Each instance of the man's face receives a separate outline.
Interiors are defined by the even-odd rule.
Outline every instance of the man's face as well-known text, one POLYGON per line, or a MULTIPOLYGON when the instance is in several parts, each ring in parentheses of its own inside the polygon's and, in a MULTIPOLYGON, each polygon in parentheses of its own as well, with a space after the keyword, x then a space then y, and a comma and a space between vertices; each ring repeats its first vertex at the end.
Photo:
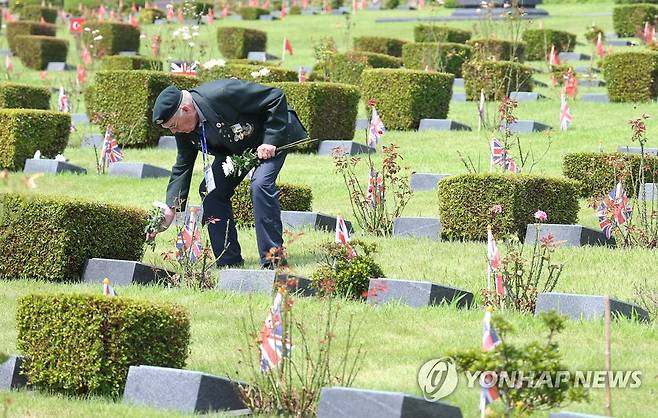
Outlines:
POLYGON ((188 133, 194 130, 198 123, 198 116, 194 106, 187 104, 182 104, 174 115, 167 122, 162 124, 162 128, 169 129, 173 134, 180 133, 188 133))

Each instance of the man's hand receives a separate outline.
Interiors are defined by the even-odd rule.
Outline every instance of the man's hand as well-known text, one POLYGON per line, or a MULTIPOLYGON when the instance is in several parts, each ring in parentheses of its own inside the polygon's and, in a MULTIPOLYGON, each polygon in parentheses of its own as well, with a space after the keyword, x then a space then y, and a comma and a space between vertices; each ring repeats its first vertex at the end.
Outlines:
POLYGON ((165 230, 170 226, 173 221, 175 217, 175 211, 168 207, 164 211, 164 219, 161 225, 161 230, 156 232, 156 231, 147 234, 147 241, 153 240, 159 232, 163 232, 165 230))
POLYGON ((264 160, 269 159, 274 157, 276 152, 276 146, 267 144, 262 144, 257 148, 257 152, 258 158, 264 160))

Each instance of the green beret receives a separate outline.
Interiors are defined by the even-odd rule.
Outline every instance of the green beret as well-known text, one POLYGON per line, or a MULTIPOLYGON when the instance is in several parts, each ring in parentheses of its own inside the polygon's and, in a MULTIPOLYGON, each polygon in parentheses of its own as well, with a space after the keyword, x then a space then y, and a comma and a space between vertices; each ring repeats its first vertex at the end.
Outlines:
POLYGON ((166 88, 160 93, 155 102, 153 109, 152 122, 159 125, 168 121, 176 112, 182 101, 182 91, 173 85, 166 88))

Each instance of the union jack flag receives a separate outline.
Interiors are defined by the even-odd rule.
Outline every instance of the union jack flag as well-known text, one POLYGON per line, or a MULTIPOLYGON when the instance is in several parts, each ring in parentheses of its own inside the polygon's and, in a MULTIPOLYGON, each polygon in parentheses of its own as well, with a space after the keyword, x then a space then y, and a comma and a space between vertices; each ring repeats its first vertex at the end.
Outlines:
POLYGON ((603 33, 599 32, 597 37, 596 46, 596 52, 598 57, 599 55, 599 58, 604 58, 605 54, 605 50, 604 45, 602 39, 602 34, 603 33))
POLYGON ((628 203, 629 199, 625 191, 624 191, 622 183, 618 182, 617 186, 608 194, 608 196, 613 205, 614 217, 615 222, 619 225, 623 225, 629 219, 632 212, 632 209, 628 203))
POLYGON ((346 224, 341 215, 337 215, 336 222, 336 232, 335 241, 346 248, 348 253, 350 257, 356 256, 356 252, 349 244, 349 232, 347 228, 346 224))
MULTIPOLYGON (((483 322, 482 350, 488 352, 494 349, 500 342, 496 332, 491 323, 491 312, 487 311, 486 310, 483 322)), ((481 389, 480 404, 481 415, 484 417, 487 406, 500 397, 496 385, 491 386, 483 384, 481 389)), ((491 373, 486 373, 482 382, 487 383, 487 378, 492 379, 491 373)))
POLYGON ((103 283, 103 294, 104 296, 115 297, 117 296, 117 294, 110 284, 110 280, 108 278, 104 278, 103 283))
POLYGON ((101 156, 101 160, 103 164, 107 164, 117 162, 123 159, 122 151, 113 135, 112 126, 108 124, 106 130, 102 147, 101 156))
POLYGON ((374 207, 384 202, 384 191, 383 176, 379 173, 375 171, 371 171, 369 174, 367 194, 366 198, 366 202, 374 207))
POLYGON ((564 75, 564 91, 570 98, 574 98, 576 96, 578 88, 578 82, 575 74, 570 67, 564 75))
POLYGON ((503 274, 499 271, 501 266, 501 256, 492 233, 491 226, 488 229, 488 242, 487 247, 488 267, 489 275, 493 274, 495 279, 495 284, 496 292, 500 295, 504 297, 506 293, 503 280, 503 274))
POLYGON ((368 135, 368 146, 372 147, 376 147, 379 141, 385 132, 385 128, 383 123, 375 107, 373 105, 372 110, 372 114, 369 126, 368 135))
POLYGON ((178 235, 176 242, 176 256, 180 259, 185 256, 186 252, 189 251, 189 258, 191 262, 195 262, 202 256, 202 246, 200 232, 197 221, 198 217, 199 209, 198 207, 192 207, 189 211, 184 227, 178 235))
POLYGON ((278 366, 284 356, 287 356, 293 348, 291 341, 286 341, 284 350, 283 336, 284 331, 283 327, 281 306, 283 301, 283 295, 278 291, 261 329, 260 333, 261 371, 266 372, 278 366))
POLYGON ((507 171, 514 173, 519 173, 520 169, 513 158, 507 156, 507 153, 504 147, 498 139, 493 138, 491 142, 491 161, 492 165, 498 165, 502 167, 507 171))
POLYGON ((171 62, 170 67, 171 73, 188 76, 192 76, 197 74, 197 62, 188 63, 190 62, 180 61, 182 62, 171 62))
POLYGON ((63 87, 60 87, 59 91, 58 102, 58 110, 61 112, 66 112, 66 113, 70 112, 70 108, 69 101, 68 97, 63 87))
POLYGON ((566 98, 564 94, 562 94, 561 97, 560 121, 560 128, 562 131, 566 131, 573 120, 566 98))
POLYGON ((598 208, 597 215, 598 215, 599 225, 602 231, 605 235, 607 239, 610 239, 612 235, 612 231, 613 225, 611 220, 607 216, 607 204, 602 201, 598 208))

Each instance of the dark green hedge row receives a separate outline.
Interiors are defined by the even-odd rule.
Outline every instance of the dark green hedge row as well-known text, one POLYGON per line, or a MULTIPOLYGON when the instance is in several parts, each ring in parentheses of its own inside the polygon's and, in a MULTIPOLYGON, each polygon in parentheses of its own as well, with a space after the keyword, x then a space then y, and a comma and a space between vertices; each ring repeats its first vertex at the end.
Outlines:
POLYGON ((480 61, 472 60, 465 63, 462 68, 463 75, 465 83, 465 91, 467 100, 479 100, 482 89, 487 100, 500 100, 514 91, 532 91, 533 87, 532 74, 532 68, 518 63, 506 61, 480 61))
POLYGON ((470 39, 467 43, 473 50, 474 59, 483 60, 489 60, 510 61, 523 62, 525 58, 525 50, 526 44, 523 42, 518 42, 496 39, 470 39))
MULTIPOLYGON (((631 37, 642 33, 645 22, 655 22, 658 15, 658 7, 650 4, 633 4, 631 5, 618 6, 613 9, 613 27, 618 36, 623 37, 631 37)), ((650 3, 648 0, 642 3, 650 3)))
POLYGON ((22 170, 26 159, 32 157, 36 150, 40 150, 44 156, 54 158, 58 153, 62 153, 67 145, 70 132, 70 115, 66 113, 32 109, 0 109, 0 169, 22 170))
POLYGON ((608 95, 611 102, 647 102, 654 101, 658 95, 658 52, 648 51, 639 51, 637 52, 623 52, 610 55, 605 58, 603 63, 604 75, 607 85, 608 95))
POLYGON ((104 51, 104 55, 116 55, 122 51, 139 51, 140 43, 140 30, 132 25, 128 24, 112 22, 91 22, 84 25, 92 31, 84 31, 82 35, 82 39, 85 44, 94 44, 97 51, 104 51), (99 35, 103 38, 99 41, 94 41, 93 38, 99 35), (92 32, 98 29, 98 34, 94 35, 92 32))
POLYGON ((9 47, 10 50, 15 54, 17 51, 15 37, 23 35, 33 35, 50 36, 54 37, 56 33, 56 26, 52 24, 28 21, 16 21, 12 22, 7 22, 6 35, 9 47))
POLYGON ((40 5, 26 5, 21 8, 20 15, 20 20, 27 21, 33 21, 40 22, 42 18, 47 23, 55 24, 57 18, 58 12, 56 8, 50 7, 43 7, 40 5))
POLYGON ((525 51, 525 58, 528 60, 545 60, 551 50, 551 46, 555 47, 556 53, 574 50, 576 43, 576 35, 568 32, 550 29, 528 29, 523 33, 522 38, 526 44, 525 51))
POLYGON ((220 51, 225 58, 229 59, 238 58, 236 59, 247 58, 248 52, 255 51, 266 51, 267 43, 267 33, 263 31, 252 29, 237 27, 218 27, 217 34, 218 46, 220 51))
POLYGON ((329 55, 325 61, 316 65, 310 78, 311 81, 328 81, 337 83, 352 84, 356 85, 360 84, 362 71, 368 68, 399 68, 401 65, 401 60, 395 57, 383 54, 369 52, 353 51, 345 53, 336 53, 329 55))
POLYGON ((139 12, 139 24, 149 24, 153 23, 157 20, 166 18, 166 13, 160 9, 156 8, 142 8, 139 12))
POLYGON ((371 52, 398 57, 402 57, 402 46, 408 42, 406 41, 394 38, 375 36, 363 36, 354 38, 353 43, 353 47, 355 51, 371 52))
POLYGON ((236 78, 247 81, 268 82, 280 82, 297 81, 298 77, 297 72, 279 67, 264 65, 236 64, 227 63, 225 66, 215 66, 209 69, 200 67, 197 72, 197 76, 201 82, 206 82, 219 79, 232 78, 236 78), (252 76, 252 72, 258 71, 263 68, 267 68, 270 72, 267 76, 261 77, 257 79, 252 76))
POLYGON ((100 70, 112 71, 113 70, 138 70, 142 69, 146 70, 163 71, 163 64, 161 60, 140 56, 109 55, 102 58, 100 68, 100 70))
POLYGON ((439 203, 439 216, 441 220, 444 235, 450 239, 487 240, 487 226, 491 224, 496 235, 516 234, 523 239, 528 224, 536 222, 533 216, 538 209, 548 213, 548 222, 558 224, 573 224, 577 219, 579 209, 577 183, 571 180, 527 175, 497 174, 468 174, 449 177, 440 182, 438 187, 439 203), (502 205, 502 213, 493 215, 492 210, 494 205, 502 205))
POLYGON ((470 39, 473 34, 469 31, 463 30, 446 26, 426 25, 422 24, 414 27, 414 38, 415 42, 441 42, 464 43, 470 39))
POLYGON ((267 15, 270 13, 267 9, 255 7, 241 7, 238 11, 243 20, 258 20, 261 15, 267 15))
POLYGON ((457 43, 446 43, 423 42, 421 43, 409 43, 403 46, 402 58, 405 68, 423 70, 426 68, 439 71, 453 74, 459 79, 462 74, 462 64, 472 56, 472 48, 466 45, 457 43))
POLYGON ((17 315, 17 348, 28 360, 22 365, 30 384, 42 389, 74 396, 103 395, 117 398, 123 393, 129 366, 148 365, 175 368, 184 368, 189 351, 190 333, 190 314, 182 307, 121 298, 74 294, 37 295, 33 294, 21 298, 18 302, 17 315))
MULTIPOLYGON (((312 191, 309 186, 283 183, 276 185, 280 191, 279 198, 281 210, 292 211, 312 211, 312 191)), ((251 198, 250 180, 244 180, 236 189, 234 195, 231 200, 234 214, 234 218, 238 226, 254 226, 253 204, 251 198)))
POLYGON ((443 119, 447 117, 451 98, 454 75, 446 73, 440 73, 401 69, 368 69, 362 73, 362 97, 365 102, 371 99, 375 99, 378 112, 387 129, 398 130, 410 130, 417 129, 421 119, 426 118, 434 118, 443 119))
POLYGON ((66 62, 68 51, 68 40, 64 39, 47 36, 31 35, 21 35, 14 38, 18 56, 26 67, 37 70, 45 70, 49 62, 66 62))
POLYGON ((5 82, 0 84, 0 108, 17 108, 50 110, 50 105, 51 91, 47 88, 24 84, 12 83, 5 82))

